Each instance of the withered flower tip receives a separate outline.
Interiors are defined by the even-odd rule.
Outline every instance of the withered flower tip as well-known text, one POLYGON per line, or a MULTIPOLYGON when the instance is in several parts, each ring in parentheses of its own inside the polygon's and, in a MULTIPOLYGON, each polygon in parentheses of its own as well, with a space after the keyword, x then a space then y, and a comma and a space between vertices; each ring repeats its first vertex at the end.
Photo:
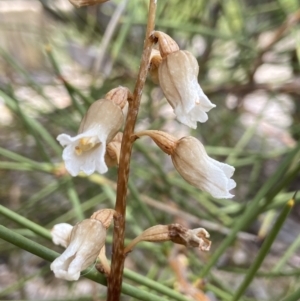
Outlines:
POLYGON ((176 224, 164 225, 156 225, 147 229, 138 236, 125 248, 124 253, 126 254, 131 251, 136 245, 138 243, 142 241, 153 242, 160 242, 171 241, 177 244, 184 245, 188 247, 196 247, 203 251, 209 251, 211 245, 211 241, 207 239, 211 236, 204 228, 189 229, 177 223, 176 224))

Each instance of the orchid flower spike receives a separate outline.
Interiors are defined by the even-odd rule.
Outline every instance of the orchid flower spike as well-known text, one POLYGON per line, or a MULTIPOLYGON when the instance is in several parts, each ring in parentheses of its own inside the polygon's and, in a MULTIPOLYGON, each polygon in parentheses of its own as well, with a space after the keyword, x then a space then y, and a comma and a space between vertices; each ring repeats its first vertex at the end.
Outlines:
POLYGON ((177 44, 171 37, 164 33, 156 30, 152 35, 153 40, 158 42, 161 58, 160 60, 158 55, 152 55, 150 63, 150 73, 155 75, 154 77, 156 82, 159 81, 160 86, 167 100, 174 110, 178 121, 192 128, 197 128, 197 121, 204 123, 208 120, 208 116, 206 113, 215 107, 204 93, 198 82, 199 65, 195 57, 189 51, 180 50, 177 44), (158 76, 156 73, 155 69, 158 69, 158 76))
POLYGON ((105 160, 106 145, 113 139, 122 126, 124 122, 123 108, 127 102, 127 97, 129 93, 128 88, 120 87, 110 91, 104 99, 97 100, 92 104, 83 118, 80 125, 77 136, 73 137, 66 134, 60 134, 57 138, 61 145, 65 147, 63 153, 63 157, 67 171, 73 176, 77 176, 81 170, 82 171, 89 176, 97 170, 100 174, 106 173, 108 169, 105 160))

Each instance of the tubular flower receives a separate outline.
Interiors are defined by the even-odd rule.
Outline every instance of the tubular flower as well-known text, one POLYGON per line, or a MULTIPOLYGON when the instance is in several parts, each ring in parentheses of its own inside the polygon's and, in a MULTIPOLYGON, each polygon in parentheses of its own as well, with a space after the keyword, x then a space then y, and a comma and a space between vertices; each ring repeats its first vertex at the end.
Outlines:
POLYGON ((171 156, 174 165, 179 173, 187 182, 196 187, 211 194, 214 198, 231 198, 234 196, 228 192, 236 186, 235 180, 231 179, 235 169, 231 166, 217 161, 208 156, 202 143, 192 136, 180 138, 179 140, 175 137, 162 131, 150 130, 146 130, 134 134, 132 138, 136 139, 143 136, 148 136, 166 153, 171 156))
POLYGON ((71 281, 78 280, 80 276, 80 272, 85 269, 97 259, 101 249, 104 245, 106 236, 106 228, 98 219, 86 219, 76 224, 73 228, 70 235, 70 241, 67 248, 59 257, 54 260, 50 266, 56 277, 71 281))
POLYGON ((189 136, 178 140, 176 149, 171 156, 174 166, 180 174, 187 182, 196 187, 211 194, 214 198, 231 198, 234 196, 228 192, 236 186, 236 182, 231 178, 235 170, 233 166, 216 161, 208 156, 202 143, 193 137, 189 136))
POLYGON ((123 125, 124 119, 122 109, 119 105, 115 104, 113 100, 101 99, 96 101, 92 104, 82 120, 79 128, 78 135, 74 137, 64 134, 59 135, 57 139, 62 146, 66 146, 63 152, 63 157, 67 171, 73 176, 77 176, 80 171, 82 171, 88 175, 92 174, 96 170, 102 174, 108 170, 104 159, 106 147, 106 144, 111 141, 123 125))
MULTIPOLYGON (((197 128, 197 121, 202 122, 206 122, 208 118, 207 112, 211 110, 215 105, 211 103, 207 96, 204 93, 198 82, 199 65, 196 59, 190 52, 181 50, 173 39, 164 33, 157 31, 153 33, 153 39, 158 40, 159 48, 162 59, 158 67, 158 73, 159 83, 167 100, 173 108, 177 118, 180 122, 192 128, 197 128)), ((150 66, 158 64, 157 56, 153 57, 157 59, 150 66)))

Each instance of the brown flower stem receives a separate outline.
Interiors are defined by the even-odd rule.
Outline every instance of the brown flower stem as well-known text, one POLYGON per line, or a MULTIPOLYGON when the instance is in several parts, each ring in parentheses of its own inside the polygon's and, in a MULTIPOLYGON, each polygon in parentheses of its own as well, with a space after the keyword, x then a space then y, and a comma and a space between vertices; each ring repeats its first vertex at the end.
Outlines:
POLYGON ((143 88, 146 80, 152 45, 152 42, 149 37, 154 28, 155 21, 156 5, 157 0, 150 0, 146 34, 139 72, 133 95, 133 99, 129 101, 129 107, 122 140, 121 151, 118 174, 117 189, 116 203, 115 207, 116 213, 114 220, 113 245, 112 252, 112 259, 111 272, 108 278, 108 282, 107 301, 118 301, 120 298, 123 273, 125 256, 124 251, 125 218, 126 212, 126 202, 127 188, 129 176, 129 170, 133 141, 131 137, 134 132, 134 129, 137 118, 143 88))

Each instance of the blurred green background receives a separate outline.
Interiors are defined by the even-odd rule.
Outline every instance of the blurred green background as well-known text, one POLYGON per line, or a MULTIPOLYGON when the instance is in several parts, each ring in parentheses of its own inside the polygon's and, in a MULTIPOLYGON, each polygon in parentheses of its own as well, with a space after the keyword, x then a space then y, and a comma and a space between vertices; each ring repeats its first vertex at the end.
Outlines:
MULTIPOLYGON (((134 145, 131 167, 128 200, 126 237, 128 241, 155 224, 181 223, 189 228, 204 227, 211 233, 212 251, 205 253, 168 243, 158 244, 142 243, 126 258, 125 282, 133 285, 137 290, 153 293, 163 300, 291 300, 299 300, 300 256, 300 194, 295 199, 295 206, 286 205, 300 186, 299 164, 300 134, 300 4, 298 0, 265 0, 261 1, 241 0, 157 0, 156 29, 166 32, 184 49, 191 51, 198 60, 200 67, 199 81, 204 91, 217 107, 209 112, 209 120, 194 131, 177 122, 171 108, 163 97, 162 91, 148 77, 142 99, 136 130, 152 129, 163 130, 179 138, 190 134, 201 140, 210 156, 235 167, 234 179, 237 183, 232 200, 218 200, 186 183, 175 170, 169 157, 163 153, 147 138, 140 139, 134 145), (158 290, 155 283, 162 284, 178 294, 178 298, 158 290)), ((82 116, 93 101, 102 98, 110 89, 121 85, 133 90, 137 76, 144 38, 148 7, 147 0, 112 0, 100 5, 76 9, 66 0, 0 0, 0 224, 19 234, 61 254, 62 249, 52 244, 48 231, 55 223, 66 222, 74 224, 100 208, 114 208, 117 168, 111 168, 107 174, 72 178, 64 170, 61 157, 62 149, 55 138, 61 133, 76 134, 82 116)), ((54 278, 47 261, 19 248, 3 239, 0 243, 0 300, 105 300, 106 287, 82 277, 78 282, 70 283, 54 278)), ((107 241, 107 254, 110 259, 112 238, 110 229, 107 241)), ((123 295, 122 300, 145 300, 137 297, 123 295)), ((11 234, 3 227, 3 233, 11 234)))

